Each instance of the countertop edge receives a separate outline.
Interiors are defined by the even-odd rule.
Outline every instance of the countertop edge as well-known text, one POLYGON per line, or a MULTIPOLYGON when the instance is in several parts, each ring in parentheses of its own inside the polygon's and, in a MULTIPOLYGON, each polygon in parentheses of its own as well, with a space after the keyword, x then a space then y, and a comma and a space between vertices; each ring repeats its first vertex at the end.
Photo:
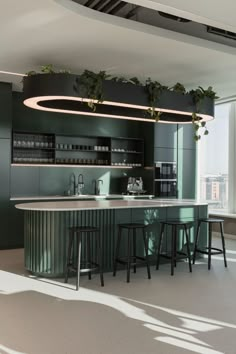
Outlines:
POLYGON ((106 200, 111 199, 135 199, 139 198, 146 199, 151 199, 155 197, 154 195, 125 195, 113 194, 115 195, 109 194, 111 195, 96 195, 98 196, 93 195, 63 196, 59 195, 51 196, 38 196, 12 197, 11 196, 10 201, 19 201, 30 200, 34 201, 39 200, 67 200, 91 200, 102 199, 106 200))
POLYGON ((195 200, 179 200, 175 201, 161 200, 114 200, 89 200, 73 201, 39 202, 17 204, 14 206, 18 209, 24 210, 41 211, 65 211, 98 210, 112 209, 143 208, 154 208, 177 207, 190 207, 207 205, 206 203, 195 200))

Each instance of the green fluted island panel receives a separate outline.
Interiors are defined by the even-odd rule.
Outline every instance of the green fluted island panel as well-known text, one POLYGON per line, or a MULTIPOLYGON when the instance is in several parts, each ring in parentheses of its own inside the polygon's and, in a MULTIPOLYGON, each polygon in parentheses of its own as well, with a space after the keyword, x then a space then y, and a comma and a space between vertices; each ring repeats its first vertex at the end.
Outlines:
MULTIPOLYGON (((115 215, 114 210, 94 210, 90 211, 87 210, 83 211, 69 211, 65 212, 49 211, 25 211, 24 227, 25 241, 25 263, 26 269, 35 274, 45 276, 61 276, 64 272, 69 232, 69 227, 79 225, 95 225, 100 228, 101 233, 103 237, 104 263, 105 270, 112 267, 113 255, 111 251, 114 247, 115 223, 114 219, 115 215)), ((86 250, 83 244, 82 245, 82 257, 86 250)), ((92 248, 94 253, 95 245, 93 241, 92 248)))
MULTIPOLYGON (((68 240, 69 226, 84 225, 96 226, 100 228, 103 242, 104 270, 108 272, 112 270, 117 229, 116 225, 119 223, 130 222, 143 222, 148 225, 147 231, 149 239, 149 254, 155 256, 158 240, 161 220, 170 220, 180 216, 182 220, 190 221, 194 221, 194 226, 191 231, 190 238, 193 246, 197 220, 203 217, 207 217, 207 206, 195 206, 191 207, 153 208, 121 209, 110 209, 67 211, 48 211, 24 210, 25 258, 25 265, 27 270, 36 275, 47 277, 63 276, 66 259, 66 255, 68 240)), ((139 253, 144 254, 142 238, 137 237, 137 249, 139 253)), ((170 245, 170 233, 168 230, 164 248, 169 251, 170 245)), ((126 243, 124 236, 121 246, 121 256, 126 254, 126 243)), ((201 229, 201 244, 206 243, 206 230, 201 229)), ((86 248, 82 242, 82 258, 86 253, 86 248)), ((179 248, 185 246, 180 237, 179 248)), ((95 254, 95 241, 92 245, 93 255, 95 254)))

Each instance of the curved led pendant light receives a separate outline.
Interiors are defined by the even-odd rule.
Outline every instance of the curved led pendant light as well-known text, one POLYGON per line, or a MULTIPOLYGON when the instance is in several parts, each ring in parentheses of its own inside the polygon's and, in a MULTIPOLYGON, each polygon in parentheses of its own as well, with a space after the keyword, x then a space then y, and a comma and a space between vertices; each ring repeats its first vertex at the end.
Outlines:
MULTIPOLYGON (((24 104, 29 107, 40 110, 55 112, 76 114, 83 115, 134 120, 153 122, 157 121, 146 112, 150 107, 147 94, 144 87, 127 83, 121 83, 108 80, 104 80, 103 85, 103 95, 104 99, 100 104, 96 100, 92 101, 97 105, 95 111, 88 107, 87 102, 92 100, 86 96, 84 87, 80 85, 79 76, 72 74, 59 73, 57 74, 40 74, 24 77, 23 83, 24 99, 24 104)), ((183 95, 175 92, 166 90, 159 96, 158 105, 155 110, 161 112, 159 122, 181 124, 192 123, 192 114, 197 112, 196 107, 190 94, 183 95)), ((214 118, 214 101, 209 98, 204 98, 201 103, 200 111, 197 114, 201 121, 208 121, 214 118)))

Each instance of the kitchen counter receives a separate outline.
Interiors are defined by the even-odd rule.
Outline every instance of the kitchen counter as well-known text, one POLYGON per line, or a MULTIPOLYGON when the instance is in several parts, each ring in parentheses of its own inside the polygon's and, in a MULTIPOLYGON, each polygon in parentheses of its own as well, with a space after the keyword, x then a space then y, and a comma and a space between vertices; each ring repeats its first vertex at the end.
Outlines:
POLYGON ((83 200, 79 201, 73 201, 41 202, 37 202, 20 204, 16 204, 15 207, 19 209, 25 210, 40 211, 59 211, 94 210, 115 209, 138 208, 152 208, 184 206, 184 207, 189 206, 207 205, 208 204, 195 200, 174 200, 162 199, 160 200, 156 199, 151 200, 112 200, 90 201, 83 200))
POLYGON ((127 200, 134 199, 138 199, 142 198, 146 199, 150 199, 154 198, 154 195, 145 195, 147 194, 133 195, 113 194, 107 194, 95 195, 86 194, 82 195, 74 195, 70 196, 64 195, 57 195, 37 196, 25 196, 11 197, 10 199, 11 201, 32 200, 88 200, 109 199, 129 199, 127 200))
MULTIPOLYGON (((99 228, 103 239, 104 267, 104 271, 111 271, 113 266, 113 256, 117 233, 117 224, 130 222, 139 223, 143 223, 147 225, 146 233, 149 238, 149 254, 155 258, 159 234, 160 222, 180 218, 187 221, 192 221, 194 226, 190 234, 190 241, 194 243, 195 227, 198 219, 208 217, 208 207, 206 203, 197 200, 185 199, 149 199, 128 200, 70 200, 40 201, 16 204, 15 207, 24 212, 25 262, 25 267, 33 274, 46 277, 50 277, 63 276, 66 258, 66 251, 68 242, 69 228, 76 225, 95 226, 99 228)), ((142 255, 143 249, 142 238, 137 237, 137 247, 142 255)), ((82 259, 86 249, 82 248, 82 259)), ((169 245, 167 240, 165 247, 168 249, 169 245)), ((180 244, 185 242, 180 240, 180 244)), ((201 232, 204 231, 201 227, 201 232)))

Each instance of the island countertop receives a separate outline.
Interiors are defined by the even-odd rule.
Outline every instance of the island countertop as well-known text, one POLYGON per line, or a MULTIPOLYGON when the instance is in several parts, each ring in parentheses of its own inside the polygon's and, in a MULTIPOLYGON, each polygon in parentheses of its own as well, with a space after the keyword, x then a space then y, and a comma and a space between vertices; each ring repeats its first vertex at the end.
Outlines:
POLYGON ((39 211, 67 211, 94 210, 115 209, 138 208, 150 208, 173 207, 183 207, 194 206, 207 205, 207 203, 198 200, 192 199, 148 199, 146 200, 88 200, 58 201, 50 202, 52 201, 38 202, 17 204, 14 206, 18 209, 24 210, 39 211))

